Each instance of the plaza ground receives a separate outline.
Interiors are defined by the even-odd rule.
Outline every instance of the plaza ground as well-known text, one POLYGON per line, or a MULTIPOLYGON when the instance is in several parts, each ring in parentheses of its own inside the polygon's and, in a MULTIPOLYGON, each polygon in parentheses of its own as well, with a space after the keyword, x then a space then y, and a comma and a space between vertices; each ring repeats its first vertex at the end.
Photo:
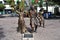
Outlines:
MULTIPOLYGON (((34 40, 60 40, 60 19, 54 19, 46 20, 45 18, 45 28, 41 27, 38 27, 37 33, 33 33, 34 35, 34 40)), ((21 38, 22 38, 20 33, 16 31, 18 26, 17 22, 18 24, 18 17, 7 17, 5 18, 0 18, 0 40, 21 40, 21 38)), ((29 22, 29 18, 25 18, 25 24, 28 26, 26 27, 30 27, 29 22)))

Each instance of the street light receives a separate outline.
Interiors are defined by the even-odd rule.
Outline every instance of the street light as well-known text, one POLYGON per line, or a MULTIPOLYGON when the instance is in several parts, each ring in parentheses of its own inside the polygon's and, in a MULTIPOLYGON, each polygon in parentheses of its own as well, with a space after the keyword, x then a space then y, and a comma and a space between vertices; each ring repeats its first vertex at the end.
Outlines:
POLYGON ((46 4, 46 10, 47 14, 46 12, 46 18, 48 18, 48 0, 45 0, 46 4))

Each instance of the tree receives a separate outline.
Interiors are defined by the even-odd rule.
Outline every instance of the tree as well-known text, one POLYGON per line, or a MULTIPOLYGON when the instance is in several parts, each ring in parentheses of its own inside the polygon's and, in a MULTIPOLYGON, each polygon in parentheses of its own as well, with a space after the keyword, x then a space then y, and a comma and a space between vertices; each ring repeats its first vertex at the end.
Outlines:
POLYGON ((60 0, 51 0, 55 2, 60 2, 60 0))
POLYGON ((11 5, 9 4, 11 4, 11 0, 6 0, 7 4, 11 5))
POLYGON ((0 10, 3 10, 5 8, 4 4, 0 4, 0 10))
POLYGON ((52 3, 56 4, 60 5, 60 0, 47 0, 50 2, 54 2, 52 3))
POLYGON ((10 4, 12 8, 12 12, 14 12, 14 8, 15 4, 14 0, 11 0, 11 4, 10 4))
POLYGON ((32 2, 33 5, 35 2, 35 0, 30 1, 32 2))

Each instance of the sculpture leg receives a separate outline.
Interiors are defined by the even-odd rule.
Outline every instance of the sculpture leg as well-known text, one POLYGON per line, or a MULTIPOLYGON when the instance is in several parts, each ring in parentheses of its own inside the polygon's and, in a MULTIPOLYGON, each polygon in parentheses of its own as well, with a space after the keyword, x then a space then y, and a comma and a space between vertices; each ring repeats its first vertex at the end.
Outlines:
POLYGON ((37 25, 35 25, 35 31, 33 32, 37 32, 37 25))

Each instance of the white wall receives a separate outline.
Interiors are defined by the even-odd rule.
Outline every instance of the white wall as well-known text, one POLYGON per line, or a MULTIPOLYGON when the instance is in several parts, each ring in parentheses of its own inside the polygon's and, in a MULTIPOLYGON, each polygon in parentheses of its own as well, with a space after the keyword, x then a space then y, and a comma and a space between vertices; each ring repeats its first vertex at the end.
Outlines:
POLYGON ((0 1, 4 1, 2 0, 0 0, 0 1))
POLYGON ((11 5, 5 5, 6 8, 4 9, 13 9, 9 6, 11 5))
POLYGON ((59 13, 60 11, 60 6, 59 8, 59 13))
MULTIPOLYGON (((52 6, 48 6, 48 12, 52 12, 53 15, 54 13, 54 8, 56 7, 52 6)), ((41 8, 37 7, 37 11, 38 13, 40 9, 41 8)), ((44 8, 45 11, 46 9, 46 7, 42 7, 44 8)))
POLYGON ((0 1, 2 1, 3 5, 5 3, 3 2, 5 1, 1 0, 0 1))
MULTIPOLYGON (((52 12, 54 15, 54 8, 56 7, 52 6, 48 6, 48 12, 52 12)), ((44 8, 45 11, 46 9, 46 7, 42 7, 44 8)))

